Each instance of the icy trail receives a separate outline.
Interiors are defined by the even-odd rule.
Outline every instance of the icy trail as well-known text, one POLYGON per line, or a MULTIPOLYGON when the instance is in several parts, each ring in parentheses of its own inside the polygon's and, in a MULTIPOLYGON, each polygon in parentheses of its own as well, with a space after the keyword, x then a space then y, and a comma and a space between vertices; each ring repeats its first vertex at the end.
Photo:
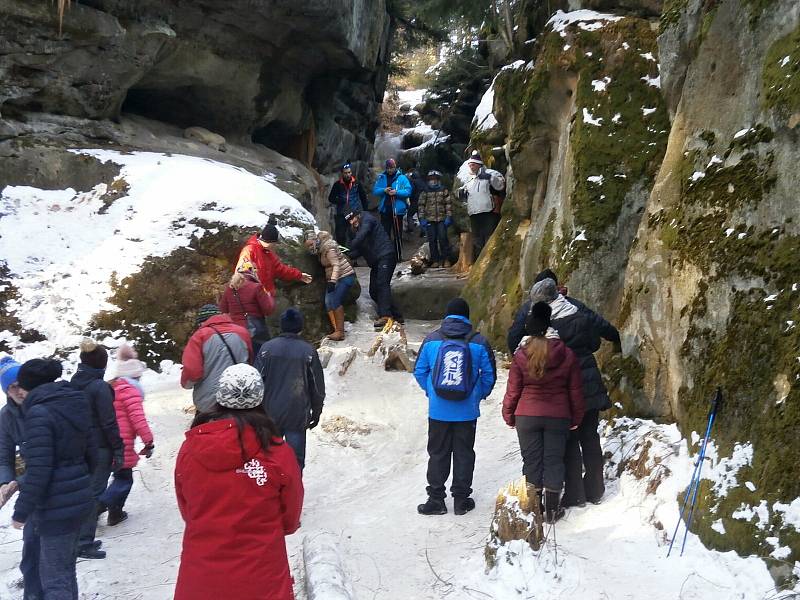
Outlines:
MULTIPOLYGON (((558 566, 553 563, 552 545, 538 557, 522 546, 512 546, 502 558, 500 568, 487 576, 484 572, 483 550, 498 488, 520 474, 520 463, 515 433, 504 425, 499 413, 507 371, 502 371, 495 391, 484 405, 476 442, 477 462, 474 481, 476 510, 464 516, 449 514, 439 517, 418 516, 415 505, 425 499, 426 439, 426 400, 409 374, 382 371, 380 355, 370 359, 365 354, 375 337, 365 317, 350 330, 348 340, 335 349, 326 372, 328 391, 322 425, 310 433, 305 502, 301 531, 287 539, 298 595, 302 600, 302 538, 326 532, 335 535, 358 599, 535 598, 625 599, 730 598, 762 600, 774 591, 763 562, 705 550, 694 536, 689 536, 686 557, 667 560, 663 534, 650 523, 657 516, 671 533, 677 511, 674 495, 689 478, 690 462, 683 453, 670 465, 675 476, 664 481, 655 496, 644 496, 645 483, 628 476, 610 482, 603 505, 571 510, 558 527, 558 566), (363 350, 343 377, 337 372, 351 345, 363 350)), ((179 388, 175 371, 145 381, 148 391, 145 407, 155 434, 156 451, 152 459, 140 462, 128 508, 130 519, 116 528, 98 527, 109 557, 100 561, 80 561, 78 567, 82 600, 166 600, 171 598, 178 565, 183 526, 174 501, 172 477, 175 456, 191 418, 182 410, 190 404, 190 395, 179 388)), ((17 568, 22 535, 9 527, 11 503, 0 512, 0 600, 20 600, 23 594, 13 586, 20 578, 17 568)), ((415 347, 436 323, 412 322, 408 324, 409 343, 415 347)), ((667 447, 685 446, 674 428, 638 424, 645 430, 658 427, 667 447)))

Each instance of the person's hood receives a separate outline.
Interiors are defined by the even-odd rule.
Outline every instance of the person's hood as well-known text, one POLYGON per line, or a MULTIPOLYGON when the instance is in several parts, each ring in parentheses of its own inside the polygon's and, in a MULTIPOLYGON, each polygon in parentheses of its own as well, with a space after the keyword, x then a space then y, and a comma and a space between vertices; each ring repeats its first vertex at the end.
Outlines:
POLYGON ((77 431, 84 429, 86 424, 90 422, 89 406, 84 392, 76 389, 70 382, 61 381, 39 385, 28 394, 22 406, 24 412, 26 413, 36 406, 44 405, 49 413, 53 414, 58 422, 65 422, 77 431))
POLYGON ((219 315, 215 315, 207 319, 202 323, 201 322, 200 328, 208 326, 214 326, 233 323, 233 322, 229 314, 220 314, 219 315))
MULTIPOLYGON (((567 358, 566 349, 566 345, 559 339, 555 339, 547 338, 549 348, 548 355, 548 360, 545 369, 550 370, 555 369, 561 366, 567 358)), ((524 349, 515 353, 513 361, 527 373, 527 367, 528 355, 524 349)))
POLYGON ((78 389, 84 390, 91 382, 98 380, 103 380, 105 373, 105 369, 98 369, 82 363, 78 365, 78 369, 69 382, 78 389))
POLYGON ((440 330, 443 335, 450 338, 463 337, 467 336, 472 330, 472 325, 468 318, 458 315, 447 315, 443 321, 440 330))
POLYGON ((236 422, 232 419, 223 419, 194 427, 186 433, 186 452, 208 470, 217 472, 228 471, 239 468, 260 451, 260 445, 253 429, 249 427, 244 428, 242 438, 245 451, 243 458, 236 422))

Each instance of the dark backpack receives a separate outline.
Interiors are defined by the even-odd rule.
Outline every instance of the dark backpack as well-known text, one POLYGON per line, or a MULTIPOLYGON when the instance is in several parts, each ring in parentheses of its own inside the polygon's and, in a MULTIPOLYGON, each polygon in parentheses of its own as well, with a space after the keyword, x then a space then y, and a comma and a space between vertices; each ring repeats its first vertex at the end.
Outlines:
POLYGON ((472 360, 469 343, 478 334, 474 331, 465 338, 445 338, 439 347, 432 373, 433 389, 440 398, 456 401, 464 400, 469 397, 476 383, 472 368, 472 360))

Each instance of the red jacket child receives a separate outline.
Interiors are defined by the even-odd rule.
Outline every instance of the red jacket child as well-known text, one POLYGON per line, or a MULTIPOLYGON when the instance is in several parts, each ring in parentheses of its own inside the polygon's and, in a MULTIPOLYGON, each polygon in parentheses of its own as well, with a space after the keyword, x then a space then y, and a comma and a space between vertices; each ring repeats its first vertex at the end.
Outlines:
POLYGON ((253 428, 246 425, 243 431, 243 452, 239 442, 237 427, 233 419, 223 419, 196 426, 189 431, 178 455, 175 471, 175 484, 178 503, 185 525, 181 560, 174 600, 290 600, 294 598, 284 536, 298 530, 303 498, 303 488, 299 466, 291 448, 281 440, 275 439, 266 452, 262 448, 253 428))

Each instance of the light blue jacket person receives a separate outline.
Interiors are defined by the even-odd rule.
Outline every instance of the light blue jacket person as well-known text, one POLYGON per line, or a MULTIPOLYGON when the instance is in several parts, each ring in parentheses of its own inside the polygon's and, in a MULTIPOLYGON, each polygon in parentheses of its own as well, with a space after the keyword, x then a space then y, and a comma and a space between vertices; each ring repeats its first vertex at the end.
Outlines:
POLYGON ((440 346, 446 338, 465 338, 472 333, 472 325, 467 317, 455 314, 448 314, 442 322, 441 327, 428 335, 421 346, 414 373, 417 382, 427 394, 429 401, 429 417, 434 420, 451 422, 476 420, 480 415, 479 402, 491 393, 496 381, 496 370, 494 354, 487 340, 481 335, 477 334, 469 340, 474 386, 470 395, 464 400, 451 400, 440 398, 434 390, 432 375, 440 346))
POLYGON ((379 198, 378 211, 383 214, 389 214, 392 210, 391 202, 386 200, 389 196, 386 192, 387 187, 395 190, 394 201, 394 214, 398 216, 402 216, 406 214, 408 207, 408 199, 412 193, 412 187, 410 181, 401 171, 397 169, 395 159, 388 159, 385 164, 386 170, 380 174, 373 188, 373 195, 379 198))

